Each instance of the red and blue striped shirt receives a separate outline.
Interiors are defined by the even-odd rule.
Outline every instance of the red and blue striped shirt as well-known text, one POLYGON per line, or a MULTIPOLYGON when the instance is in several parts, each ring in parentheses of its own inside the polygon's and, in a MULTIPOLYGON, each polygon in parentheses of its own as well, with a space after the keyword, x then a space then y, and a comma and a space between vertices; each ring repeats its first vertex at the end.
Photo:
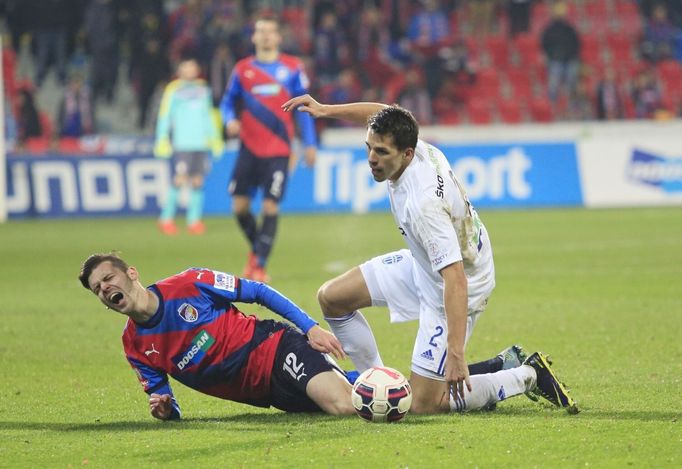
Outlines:
MULTIPOLYGON (((234 306, 232 302, 258 303, 291 321, 305 333, 317 323, 291 301, 267 285, 235 277, 226 273, 200 268, 192 268, 147 287, 159 298, 159 309, 147 323, 139 324, 129 319, 123 333, 124 351, 146 393, 172 394, 168 376, 200 392, 217 397, 258 406, 269 406, 270 378, 278 344, 287 325, 278 321, 257 319, 254 315, 246 315, 234 306)), ((180 418, 180 409, 174 398, 172 418, 180 418)))
MULTIPOLYGON (((241 127, 240 138, 242 143, 254 156, 262 158, 289 156, 291 152, 291 144, 294 134, 294 125, 292 113, 284 112, 280 107, 291 98, 308 92, 309 82, 304 70, 302 62, 296 57, 281 53, 277 60, 271 63, 259 62, 253 56, 240 60, 235 66, 220 105, 221 113, 225 123, 237 118, 237 106, 241 109, 239 116, 241 127)), ((313 119, 308 113, 295 111, 295 115, 299 125, 304 146, 313 146, 317 143, 313 119)))

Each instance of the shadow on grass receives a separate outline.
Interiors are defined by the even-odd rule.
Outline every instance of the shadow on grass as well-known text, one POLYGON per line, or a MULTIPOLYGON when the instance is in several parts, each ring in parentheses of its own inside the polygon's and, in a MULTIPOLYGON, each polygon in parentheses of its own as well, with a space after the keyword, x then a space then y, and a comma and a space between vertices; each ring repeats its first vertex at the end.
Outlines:
POLYGON ((498 415, 506 417, 537 417, 557 415, 561 417, 581 419, 596 420, 631 421, 654 422, 672 422, 680 419, 680 413, 677 411, 658 411, 636 410, 607 410, 580 406, 580 413, 576 415, 568 415, 565 410, 546 406, 532 408, 528 407, 520 408, 504 408, 496 412, 478 413, 473 413, 469 415, 492 416, 498 415))
MULTIPOLYGON (((176 421, 162 422, 155 420, 100 422, 84 423, 0 421, 0 430, 74 432, 128 432, 151 431, 171 431, 179 429, 215 429, 223 425, 238 424, 239 431, 251 431, 258 432, 273 425, 285 425, 293 427, 311 424, 331 424, 342 421, 346 423, 351 420, 357 420, 356 416, 335 417, 323 414, 294 414, 281 412, 262 414, 245 413, 213 417, 191 417, 176 421)), ((560 417, 595 420, 658 422, 673 422, 680 418, 679 412, 673 411, 621 410, 582 409, 578 416, 569 416, 562 410, 550 408, 507 408, 494 412, 474 412, 467 414, 465 418, 503 419, 549 417, 553 415, 560 417)), ((398 424, 404 426, 428 425, 432 422, 441 422, 445 418, 460 418, 452 415, 434 415, 430 416, 410 416, 398 424)))
MULTIPOLYGON (((5 430, 53 431, 58 432, 98 432, 160 431, 175 430, 180 428, 191 429, 214 429, 224 424, 239 424, 239 431, 260 431, 273 425, 286 425, 294 427, 301 425, 313 424, 331 424, 335 422, 359 421, 358 417, 353 415, 337 417, 323 414, 307 413, 296 414, 281 412, 282 413, 260 414, 246 413, 212 417, 190 417, 175 421, 162 422, 155 419, 88 423, 82 422, 30 422, 0 421, 0 431, 5 430)), ((430 419, 440 417, 436 416, 420 416, 406 419, 399 425, 421 425, 428 424, 430 419)))

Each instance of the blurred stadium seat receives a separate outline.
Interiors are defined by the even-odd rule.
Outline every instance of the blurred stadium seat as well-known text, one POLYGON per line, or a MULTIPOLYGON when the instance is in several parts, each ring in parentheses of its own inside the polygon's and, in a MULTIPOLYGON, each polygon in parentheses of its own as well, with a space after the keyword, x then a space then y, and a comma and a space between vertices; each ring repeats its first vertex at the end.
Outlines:
POLYGON ((514 98, 510 99, 496 102, 499 116, 502 122, 509 124, 514 124, 519 123, 523 121, 523 117, 521 107, 518 101, 514 98))
POLYGON ((553 113, 551 104, 548 99, 543 97, 544 98, 537 98, 531 101, 530 108, 530 112, 533 120, 537 122, 542 122, 544 123, 553 121, 553 113))
POLYGON ((493 119, 489 101, 485 99, 474 98, 467 101, 466 108, 469 122, 473 124, 490 124, 493 119))

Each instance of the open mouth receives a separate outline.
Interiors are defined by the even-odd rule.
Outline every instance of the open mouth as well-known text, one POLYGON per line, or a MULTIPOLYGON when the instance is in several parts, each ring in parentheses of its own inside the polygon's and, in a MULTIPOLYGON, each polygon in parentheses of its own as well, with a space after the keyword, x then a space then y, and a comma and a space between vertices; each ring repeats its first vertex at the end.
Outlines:
POLYGON ((123 294, 120 292, 116 292, 111 295, 110 294, 109 301, 117 306, 119 303, 123 298, 123 294))

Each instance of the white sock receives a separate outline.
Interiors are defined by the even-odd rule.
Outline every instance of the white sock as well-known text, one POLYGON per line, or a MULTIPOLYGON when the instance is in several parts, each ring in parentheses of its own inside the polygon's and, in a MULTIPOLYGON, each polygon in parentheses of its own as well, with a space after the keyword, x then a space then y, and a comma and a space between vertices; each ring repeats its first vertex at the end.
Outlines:
POLYGON ((486 374, 470 376, 472 391, 465 390, 465 396, 463 400, 458 396, 450 395, 450 410, 459 412, 482 409, 492 404, 523 393, 529 391, 535 387, 536 379, 536 372, 531 366, 523 365, 519 367, 486 374))
POLYGON ((339 318, 325 318, 334 334, 339 340, 343 346, 344 350, 352 360, 358 372, 362 372, 371 367, 382 367, 383 363, 380 357, 377 345, 371 329, 361 312, 355 311, 347 315, 339 318))

